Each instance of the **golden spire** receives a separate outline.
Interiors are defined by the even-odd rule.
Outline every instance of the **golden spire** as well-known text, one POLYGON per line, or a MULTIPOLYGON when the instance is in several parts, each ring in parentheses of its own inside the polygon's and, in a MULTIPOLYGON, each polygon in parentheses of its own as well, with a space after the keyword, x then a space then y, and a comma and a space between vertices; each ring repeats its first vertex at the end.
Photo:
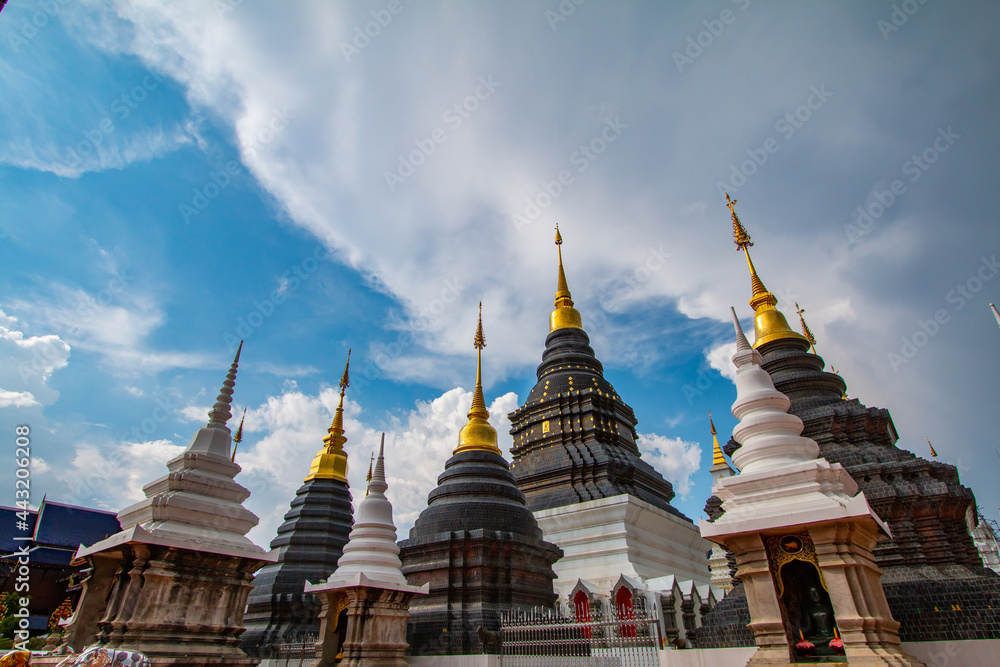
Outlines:
POLYGON ((497 443, 497 431, 488 423, 489 413, 486 406, 482 388, 481 355, 486 343, 482 325, 482 305, 480 301, 479 308, 479 317, 477 329, 474 339, 474 346, 477 351, 477 371, 476 384, 471 408, 467 416, 469 421, 461 430, 459 436, 459 444, 454 453, 458 453, 470 450, 482 450, 500 453, 497 443))
POLYGON ((709 411, 711 434, 713 438, 713 468, 717 466, 723 466, 730 467, 724 456, 718 441, 716 428, 712 419, 711 412, 709 411))
POLYGON ((312 461, 310 472, 304 480, 309 481, 313 479, 336 479, 347 483, 347 454, 343 447, 347 440, 343 426, 343 407, 345 391, 349 384, 349 367, 351 350, 349 350, 345 369, 339 384, 340 390, 339 403, 332 424, 323 440, 325 447, 318 452, 312 461))
POLYGON ((938 458, 938 455, 930 441, 929 438, 925 437, 927 441, 930 448, 931 454, 934 458, 938 458))
POLYGON ((803 334, 810 344, 813 354, 816 354, 815 348, 816 340, 804 319, 803 314, 805 310, 801 308, 797 302, 795 302, 796 311, 799 316, 801 326, 803 334))
POLYGON ((754 328, 756 333, 754 348, 774 340, 788 338, 807 339, 790 328, 783 314, 775 308, 777 301, 776 297, 766 289, 758 275, 751 259, 748 248, 753 245, 749 235, 736 214, 735 207, 737 200, 731 199, 727 193, 727 206, 731 211, 734 241, 738 251, 742 250, 745 255, 751 275, 752 296, 749 303, 755 312, 754 328))
POLYGON ((231 458, 231 462, 235 462, 235 456, 238 445, 242 442, 243 436, 243 427, 245 419, 246 407, 242 415, 240 424, 237 431, 232 440, 233 444, 232 454, 231 458))
MULTIPOLYGON (((366 477, 366 483, 370 483, 372 479, 373 472, 374 456, 374 450, 371 455, 370 465, 366 477)), ((368 489, 366 487, 366 498, 368 494, 368 489)), ((383 434, 383 444, 384 442, 384 432, 383 434)))
POLYGON ((561 255, 561 247, 563 240, 557 225, 556 226, 555 243, 557 247, 558 257, 558 272, 557 289, 554 304, 555 308, 550 316, 550 332, 564 328, 583 328, 581 314, 575 309, 567 283, 561 255))

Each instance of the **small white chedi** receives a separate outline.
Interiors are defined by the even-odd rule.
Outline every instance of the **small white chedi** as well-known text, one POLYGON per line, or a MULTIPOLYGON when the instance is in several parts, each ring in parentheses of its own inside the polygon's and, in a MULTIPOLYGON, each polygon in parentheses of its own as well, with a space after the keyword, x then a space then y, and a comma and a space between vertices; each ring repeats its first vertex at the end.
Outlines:
POLYGON ((713 491, 723 502, 724 515, 714 522, 701 521, 702 536, 733 551, 738 565, 737 575, 744 584, 757 647, 747 667, 787 665, 806 656, 843 655, 853 667, 883 665, 914 666, 923 664, 899 649, 898 624, 892 619, 871 550, 888 531, 842 465, 819 458, 819 446, 811 439, 802 437, 803 422, 787 412, 791 401, 776 389, 759 353, 749 345, 733 309, 737 346, 735 356, 737 397, 731 412, 740 420, 732 435, 741 446, 731 457, 740 474, 718 479, 713 491))
POLYGON ((339 665, 380 665, 406 667, 406 625, 409 615, 409 603, 414 594, 428 594, 429 584, 419 587, 408 585, 402 573, 391 504, 385 495, 388 485, 385 478, 383 434, 377 459, 371 471, 366 495, 357 508, 353 527, 337 568, 324 584, 305 583, 305 592, 318 594, 322 602, 316 666, 339 665))

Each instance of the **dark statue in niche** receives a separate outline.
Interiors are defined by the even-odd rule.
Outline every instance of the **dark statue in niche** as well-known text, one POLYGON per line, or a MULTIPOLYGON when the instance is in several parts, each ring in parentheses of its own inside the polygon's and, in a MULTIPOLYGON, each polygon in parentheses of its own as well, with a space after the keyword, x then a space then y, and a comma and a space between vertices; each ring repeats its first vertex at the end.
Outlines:
POLYGON ((805 662, 840 662, 844 660, 843 645, 838 634, 833 608, 828 594, 820 582, 818 570, 813 564, 794 559, 781 567, 781 578, 783 586, 782 600, 786 609, 789 625, 793 635, 793 651, 796 659, 805 662))

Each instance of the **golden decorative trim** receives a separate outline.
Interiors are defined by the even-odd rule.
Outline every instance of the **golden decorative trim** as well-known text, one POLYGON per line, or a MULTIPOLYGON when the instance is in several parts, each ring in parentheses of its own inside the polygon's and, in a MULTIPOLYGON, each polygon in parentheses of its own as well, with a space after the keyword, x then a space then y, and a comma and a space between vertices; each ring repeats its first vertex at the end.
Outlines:
POLYGON ((781 568, 788 563, 796 560, 813 565, 817 571, 822 587, 829 593, 822 570, 819 566, 815 546, 807 530, 796 533, 788 533, 776 535, 764 535, 763 537, 769 564, 769 568, 773 576, 779 599, 784 596, 784 586, 781 577, 781 568))

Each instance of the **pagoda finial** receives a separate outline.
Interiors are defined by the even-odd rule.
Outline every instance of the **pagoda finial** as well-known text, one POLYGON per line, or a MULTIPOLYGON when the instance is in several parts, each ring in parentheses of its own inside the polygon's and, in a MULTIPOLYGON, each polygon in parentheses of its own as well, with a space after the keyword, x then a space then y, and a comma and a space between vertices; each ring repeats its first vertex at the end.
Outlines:
POLYGON ((349 349, 344 371, 339 384, 339 400, 331 426, 323 440, 324 448, 319 451, 312 461, 310 472, 304 481, 309 481, 316 478, 335 479, 347 482, 347 454, 343 447, 347 440, 343 423, 343 408, 345 392, 349 384, 349 370, 351 349, 349 349))
POLYGON ((930 448, 931 456, 935 458, 939 457, 928 437, 924 436, 927 441, 930 448))
POLYGON ((1000 314, 994 304, 990 302, 989 307, 995 318, 997 322, 998 326, 1000 326, 1000 314))
POLYGON ((731 311, 734 323, 737 346, 737 354, 748 351, 752 349, 743 331, 738 318, 735 312, 735 308, 731 306, 731 311))
POLYGON ((486 344, 482 323, 482 304, 480 300, 479 307, 479 315, 477 329, 474 338, 474 347, 477 351, 477 368, 476 383, 471 408, 467 416, 469 420, 459 433, 459 445, 455 453, 471 449, 489 450, 499 453, 499 449, 497 445, 497 431, 488 423, 489 413, 486 407, 482 386, 481 356, 486 344))
POLYGON ((803 316, 805 310, 801 308, 797 302, 795 302, 796 312, 799 316, 802 332, 806 339, 809 341, 813 354, 816 353, 815 349, 816 339, 806 323, 803 316))
POLYGON ((709 412, 711 434, 713 438, 713 467, 722 465, 729 466, 724 456, 718 441, 716 428, 710 411, 709 412))
POLYGON ((561 247, 563 240, 557 224, 556 226, 555 243, 557 247, 558 259, 558 271, 557 288, 554 303, 555 309, 550 316, 550 332, 563 328, 582 328, 582 319, 579 312, 574 307, 565 274, 561 252, 561 247))
POLYGON ((237 431, 232 440, 233 446, 231 460, 233 463, 235 460, 235 456, 238 445, 242 442, 243 436, 243 428, 245 419, 246 409, 245 407, 244 409, 240 424, 237 431))
POLYGON ((733 224, 733 236, 737 251, 742 250, 746 258, 751 277, 752 296, 749 303, 755 312, 754 328, 755 332, 755 348, 773 340, 785 338, 795 338, 805 340, 805 338, 791 329, 782 313, 775 308, 777 301, 776 297, 766 289, 758 275, 749 253, 748 248, 754 245, 735 211, 737 200, 731 199, 727 193, 727 206, 730 210, 733 224))
POLYGON ((237 372, 243 341, 241 340, 233 362, 217 398, 217 400, 212 409, 208 414, 209 417, 208 428, 222 429, 228 430, 227 423, 232 416, 230 405, 232 401, 233 389, 237 372))
POLYGON ((344 432, 343 423, 343 402, 346 389, 349 385, 349 369, 351 349, 349 348, 348 356, 343 375, 339 383, 340 393, 339 403, 331 426, 328 432, 329 434, 324 440, 327 446, 327 449, 330 453, 336 449, 342 449, 347 439, 343 436, 344 432))

